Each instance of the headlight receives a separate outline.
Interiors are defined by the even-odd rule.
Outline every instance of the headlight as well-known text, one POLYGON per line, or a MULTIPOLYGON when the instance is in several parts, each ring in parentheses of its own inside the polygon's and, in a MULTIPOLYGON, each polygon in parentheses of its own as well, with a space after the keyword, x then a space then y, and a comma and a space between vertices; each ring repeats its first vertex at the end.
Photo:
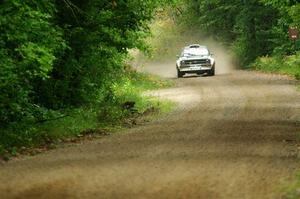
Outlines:
POLYGON ((185 63, 185 61, 180 61, 180 65, 184 65, 185 63))
POLYGON ((209 60, 208 58, 206 61, 207 64, 210 64, 211 62, 210 58, 209 60))

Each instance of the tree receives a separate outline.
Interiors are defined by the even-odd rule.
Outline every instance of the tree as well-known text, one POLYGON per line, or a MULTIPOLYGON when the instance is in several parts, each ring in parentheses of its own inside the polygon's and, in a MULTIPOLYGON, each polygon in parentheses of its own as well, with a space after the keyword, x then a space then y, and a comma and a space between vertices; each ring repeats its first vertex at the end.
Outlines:
POLYGON ((128 49, 133 48, 146 49, 143 40, 149 33, 148 23, 152 18, 159 1, 155 0, 50 0, 41 1, 20 0, 5 0, 0 3, 0 62, 1 66, 0 77, 0 87, 1 91, 0 102, 0 125, 4 126, 26 120, 34 121, 49 110, 58 110, 70 107, 76 107, 91 103, 100 102, 110 95, 110 86, 123 71, 124 61, 128 55, 128 49))
POLYGON ((288 39, 287 30, 290 25, 299 25, 299 2, 291 0, 287 1, 252 0, 243 1, 239 0, 228 0, 230 1, 218 0, 209 1, 201 0, 185 0, 187 5, 185 10, 184 19, 185 23, 189 25, 197 23, 198 27, 221 40, 231 44, 235 52, 239 58, 241 66, 246 66, 256 59, 259 56, 269 55, 275 52, 280 52, 283 54, 288 54, 295 50, 291 47, 291 43, 288 39))

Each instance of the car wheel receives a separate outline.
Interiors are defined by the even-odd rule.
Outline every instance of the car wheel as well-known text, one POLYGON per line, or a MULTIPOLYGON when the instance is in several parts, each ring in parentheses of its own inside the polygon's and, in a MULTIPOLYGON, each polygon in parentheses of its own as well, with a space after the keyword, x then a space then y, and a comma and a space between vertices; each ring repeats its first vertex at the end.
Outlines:
POLYGON ((210 76, 214 76, 215 74, 215 66, 213 66, 209 73, 210 76))
POLYGON ((181 73, 179 69, 177 69, 177 76, 178 78, 182 78, 184 74, 182 72, 181 73))

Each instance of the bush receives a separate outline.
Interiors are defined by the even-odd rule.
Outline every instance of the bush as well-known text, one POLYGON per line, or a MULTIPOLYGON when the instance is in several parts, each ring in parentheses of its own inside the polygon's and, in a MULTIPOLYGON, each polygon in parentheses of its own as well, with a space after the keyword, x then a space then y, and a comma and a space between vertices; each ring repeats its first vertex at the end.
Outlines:
POLYGON ((284 56, 262 57, 257 59, 252 65, 253 69, 269 72, 275 72, 294 76, 296 79, 300 79, 300 54, 298 51, 297 55, 288 56, 284 56))
POLYGON ((11 123, 27 120, 33 117, 32 108, 35 105, 31 98, 36 94, 34 87, 36 81, 46 81, 56 59, 57 54, 63 52, 66 44, 62 38, 62 32, 60 28, 53 23, 54 5, 52 1, 45 1, 37 3, 27 0, 23 1, 17 0, 5 1, 1 4, 0 12, 1 17, 0 20, 0 63, 1 67, 0 74, 0 88, 1 92, 0 101, 0 125, 5 127, 11 123))
MULTIPOLYGON (((128 50, 134 48, 145 50, 147 46, 143 41, 149 34, 148 22, 153 18, 155 9, 159 6, 160 1, 154 0, 113 1, 105 0, 71 0, 65 1, 45 0, 41 1, 21 0, 8 0, 1 1, 0 14, 0 88, 1 92, 0 99, 0 144, 3 148, 26 145, 34 145, 49 135, 40 130, 40 123, 47 123, 68 114, 74 115, 76 111, 91 107, 98 109, 102 106, 108 106, 107 110, 111 111, 110 117, 119 118, 124 114, 118 112, 121 101, 129 99, 139 99, 138 91, 128 92, 133 88, 129 80, 123 80, 130 76, 124 72, 124 64, 128 56, 128 50)), ((98 111, 87 111, 93 116, 97 115, 98 111)), ((69 124, 70 119, 67 117, 62 120, 69 124)), ((80 130, 87 125, 81 124, 80 130)))
POLYGON ((80 135, 87 129, 94 130, 105 128, 117 128, 122 125, 125 118, 135 118, 142 115, 149 110, 159 110, 166 111, 170 110, 171 103, 159 102, 155 99, 141 95, 143 91, 160 88, 169 87, 171 83, 154 76, 135 72, 137 71, 131 70, 125 70, 116 82, 110 86, 107 92, 109 94, 97 102, 76 108, 68 108, 58 111, 52 111, 45 108, 38 107, 36 112, 33 111, 35 120, 24 120, 21 122, 12 123, 6 128, 0 129, 0 155, 4 153, 17 151, 24 146, 28 148, 33 147, 47 145, 63 139, 80 135), (122 105, 127 102, 134 102, 134 107, 127 109, 122 105))

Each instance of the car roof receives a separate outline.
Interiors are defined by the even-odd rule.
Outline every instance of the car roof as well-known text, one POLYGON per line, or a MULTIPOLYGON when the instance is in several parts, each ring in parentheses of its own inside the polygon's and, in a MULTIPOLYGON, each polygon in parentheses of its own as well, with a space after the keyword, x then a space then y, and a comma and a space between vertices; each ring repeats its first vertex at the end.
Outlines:
POLYGON ((185 49, 198 48, 206 48, 207 50, 207 47, 203 45, 197 44, 192 44, 190 45, 185 47, 185 49))
POLYGON ((183 50, 182 52, 185 53, 200 51, 205 49, 205 50, 209 51, 207 47, 202 45, 196 44, 191 44, 193 45, 186 46, 183 50))
MULTIPOLYGON (((195 55, 200 54, 198 55, 202 54, 201 52, 207 52, 209 55, 209 51, 207 47, 203 45, 195 44, 191 44, 191 45, 184 47, 183 52, 182 50, 181 56, 183 56, 185 54, 193 54, 195 55)), ((207 53, 203 53, 205 54, 207 53)))

